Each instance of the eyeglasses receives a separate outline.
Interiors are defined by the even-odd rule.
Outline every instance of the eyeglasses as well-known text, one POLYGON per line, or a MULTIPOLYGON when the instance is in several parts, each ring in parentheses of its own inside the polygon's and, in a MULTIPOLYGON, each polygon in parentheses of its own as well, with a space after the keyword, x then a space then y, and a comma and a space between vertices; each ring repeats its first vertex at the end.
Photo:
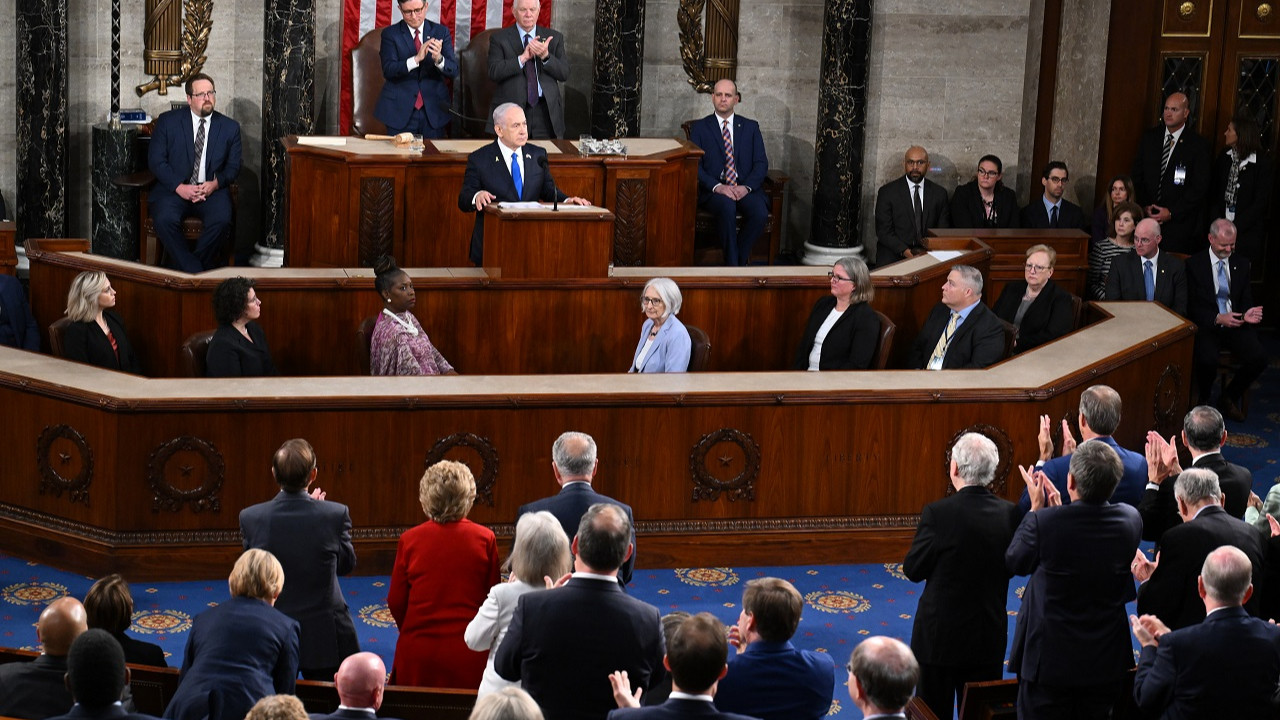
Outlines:
POLYGON ((828 272, 828 277, 830 282, 834 283, 843 282, 852 282, 851 278, 839 276, 832 272, 828 272))
POLYGON ((999 177, 1001 174, 1001 172, 997 170, 985 170, 980 167, 977 171, 978 176, 986 178, 995 177, 999 177))
POLYGON ((1042 273, 1047 271, 1052 268, 1049 266, 1045 266, 1028 263, 1024 265, 1024 269, 1028 272, 1037 273, 1042 273))
POLYGON ((658 298, 646 297, 642 297, 641 302, 642 306, 658 306, 663 305, 662 299, 658 298))
POLYGON ((211 99, 216 97, 216 91, 210 89, 210 91, 199 93, 194 93, 190 94, 190 97, 201 99, 211 99))
POLYGON ((1051 176, 1047 178, 1048 182, 1056 184, 1065 184, 1070 181, 1065 177, 1061 177, 1051 176))
POLYGON ((415 9, 401 9, 402 16, 409 16, 423 14, 426 9, 425 5, 415 9))

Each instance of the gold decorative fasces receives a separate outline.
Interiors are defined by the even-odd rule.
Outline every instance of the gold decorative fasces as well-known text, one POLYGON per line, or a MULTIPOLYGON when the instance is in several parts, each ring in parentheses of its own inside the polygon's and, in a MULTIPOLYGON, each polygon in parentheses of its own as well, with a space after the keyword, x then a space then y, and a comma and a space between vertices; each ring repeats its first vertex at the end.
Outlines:
POLYGON ((144 27, 144 70, 153 75, 151 80, 134 88, 139 98, 155 89, 159 95, 166 96, 170 86, 180 86, 194 75, 200 73, 207 58, 205 54, 212 25, 213 0, 146 0, 144 27))
POLYGON ((493 489, 497 479, 499 463, 499 455, 489 439, 470 433, 455 433, 439 439, 427 453, 424 463, 424 469, 444 460, 451 460, 465 464, 471 470, 476 482, 477 500, 491 507, 494 507, 493 489))
POLYGON ((733 502, 740 500, 755 501, 755 482, 759 477, 761 466, 761 455, 759 446, 750 435, 734 428, 722 428, 703 436, 692 449, 690 456, 690 468, 694 487, 691 498, 695 502, 702 500, 717 501, 723 492, 733 502))
POLYGON ((1210 26, 1214 11, 1214 0, 1201 0, 1195 3, 1188 0, 1163 0, 1161 36, 1166 37, 1193 37, 1208 38, 1210 34, 1210 26))
POLYGON ((960 437, 968 433, 977 433, 990 439, 996 445, 999 460, 991 483, 988 487, 998 496, 1004 496, 1008 476, 1012 468, 1013 446, 1007 432, 1001 428, 986 424, 975 424, 959 430, 954 434, 946 446, 943 465, 944 469, 943 476, 946 480, 946 494, 949 495, 955 492, 955 488, 950 482, 950 466, 952 449, 960 437))
POLYGON ((37 440, 37 465, 40 477, 39 494, 50 494, 60 498, 64 491, 68 492, 70 501, 89 505, 89 487, 93 478, 94 459, 92 450, 82 434, 70 425, 45 426, 37 440))
POLYGON ((208 441, 191 436, 180 436, 164 443, 153 451, 148 461, 147 478, 153 493, 153 512, 165 511, 177 513, 187 504, 194 513, 220 511, 220 491, 225 479, 225 462, 220 452, 208 441))
POLYGON ((739 13, 739 0, 692 0, 681 0, 677 13, 682 63, 689 82, 697 92, 710 93, 718 80, 726 79, 736 80, 739 13))

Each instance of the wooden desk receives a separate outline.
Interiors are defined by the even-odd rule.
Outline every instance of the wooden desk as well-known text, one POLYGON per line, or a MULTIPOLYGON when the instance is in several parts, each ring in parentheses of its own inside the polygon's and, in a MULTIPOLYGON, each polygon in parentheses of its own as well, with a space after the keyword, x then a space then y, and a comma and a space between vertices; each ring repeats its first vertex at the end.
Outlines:
POLYGON ((489 277, 536 279, 604 278, 608 276, 612 255, 614 216, 601 208, 566 205, 553 209, 552 205, 539 209, 504 207, 497 202, 485 207, 483 266, 489 277))
POLYGON ((987 303, 993 306, 1005 284, 1011 281, 1023 279, 1027 248, 1037 244, 1046 244, 1057 252, 1053 280, 1069 292, 1086 299, 1086 286, 1088 270, 1089 235, 1081 230, 1017 229, 940 229, 928 231, 931 238, 946 239, 977 238, 991 247, 994 253, 984 293, 987 303))
MULTIPOLYGON (((391 253, 402 267, 466 267, 469 242, 475 216, 457 208, 468 154, 485 141, 449 140, 429 142, 421 155, 395 148, 387 143, 347 137, 340 146, 306 145, 293 135, 283 140, 288 151, 287 175, 288 223, 286 238, 286 264, 291 267, 370 267, 378 256, 391 253)), ((616 214, 612 262, 619 266, 691 266, 697 191, 697 165, 703 151, 687 141, 657 138, 627 139, 630 155, 623 157, 580 157, 572 141, 532 141, 546 149, 556 186, 566 194, 581 196, 616 214)))

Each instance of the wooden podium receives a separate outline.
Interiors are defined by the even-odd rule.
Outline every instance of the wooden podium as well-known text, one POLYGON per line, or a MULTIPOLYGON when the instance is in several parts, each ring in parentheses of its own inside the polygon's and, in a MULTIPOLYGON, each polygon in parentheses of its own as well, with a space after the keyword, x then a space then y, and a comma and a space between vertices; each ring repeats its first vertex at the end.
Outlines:
POLYGON ((539 208, 505 207, 495 202, 485 208, 482 267, 490 277, 538 279, 608 278, 613 252, 614 214, 601 207, 586 207, 560 204, 558 211, 548 204, 539 208))

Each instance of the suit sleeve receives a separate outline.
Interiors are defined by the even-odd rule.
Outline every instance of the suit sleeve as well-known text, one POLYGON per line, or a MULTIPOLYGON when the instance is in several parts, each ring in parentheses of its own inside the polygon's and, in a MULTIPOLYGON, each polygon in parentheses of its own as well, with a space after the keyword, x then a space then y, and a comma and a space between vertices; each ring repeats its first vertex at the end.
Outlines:
POLYGON ((505 31, 495 34, 490 43, 488 57, 488 70, 490 80, 497 84, 522 73, 522 67, 517 56, 521 53, 510 54, 512 49, 506 44, 507 37, 510 33, 505 31))
POLYGON ((189 179, 191 168, 176 169, 169 159, 169 147, 180 139, 172 136, 177 130, 177 121, 161 115, 156 122, 151 139, 148 145, 148 167, 156 177, 157 183, 168 190, 173 191, 189 179))
POLYGON ((459 66, 457 60, 452 37, 448 29, 442 25, 436 25, 433 29, 433 35, 442 41, 441 54, 444 60, 443 67, 437 68, 428 55, 427 65, 431 71, 447 78, 457 78, 459 74, 459 66))
POLYGON ((494 669, 500 677, 513 682, 521 680, 521 667, 520 648, 522 640, 522 630, 526 596, 522 596, 517 601, 517 605, 509 624, 507 632, 494 657, 494 669))
POLYGON ((246 514, 249 510, 247 509, 240 511, 239 520, 240 530, 242 537, 242 552, 252 548, 251 541, 251 533, 247 524, 246 526, 246 514))
POLYGON ((380 52, 380 57, 383 75, 385 80, 394 80, 408 76, 409 72, 407 65, 408 57, 400 54, 396 40, 397 26, 386 27, 381 35, 380 52))
POLYGON ((1173 662, 1173 648, 1168 643, 1158 646, 1150 646, 1142 648, 1134 680, 1134 700, 1141 709, 1154 717, 1172 704, 1174 687, 1176 679, 1176 669, 1173 662))
POLYGON ((766 178, 768 171, 768 160, 759 125, 753 121, 752 126, 753 160, 752 167, 739 182, 754 191, 760 190, 766 178))
POLYGON ((1137 609, 1138 614, 1152 614, 1168 624, 1177 622, 1183 611, 1184 592, 1187 587, 1195 587, 1200 567, 1198 562, 1193 571, 1186 565, 1189 549, 1184 549, 1180 540, 1181 533, 1167 533, 1161 538, 1160 561, 1149 579, 1138 588, 1137 609))
POLYGON ((215 335, 208 348, 206 359, 206 376, 211 377, 242 377, 243 371, 239 355, 228 341, 222 340, 215 335))
POLYGON ((1046 324, 1039 328, 1023 328, 1031 331, 1022 336, 1026 342, 1018 344, 1025 346, 1038 346, 1063 336, 1070 332, 1073 319, 1071 300, 1065 291, 1055 293, 1052 299, 1046 324))
POLYGON ((1105 281, 1104 300, 1109 301, 1118 301, 1122 299, 1122 295, 1120 275, 1122 271, 1121 268, 1125 264, 1119 256, 1112 261, 1105 281))
POLYGON ((464 173, 464 177, 458 200, 458 208, 464 212, 477 212, 472 200, 476 193, 484 189, 480 177, 476 157, 472 156, 468 160, 464 173))
MULTIPOLYGON (((226 150, 226 162, 214 172, 214 176, 220 189, 228 188, 237 178, 242 164, 242 146, 240 124, 223 116, 221 124, 229 127, 230 133, 226 150)), ((224 128, 223 132, 228 132, 224 128)))
POLYGON ((66 326, 63 336, 63 349, 65 358, 71 360, 83 363, 90 363, 88 346, 89 340, 87 323, 79 322, 73 322, 66 326))
POLYGON ((288 628, 285 632, 280 654, 272 673, 273 681, 273 686, 277 693, 286 694, 293 694, 295 690, 299 664, 300 626, 296 621, 288 620, 288 628))
POLYGON ((407 577, 408 551, 403 535, 399 541, 393 567, 387 599, 388 608, 398 627, 402 626, 407 615, 409 590, 407 577))
POLYGON ((1186 192, 1181 196, 1184 200, 1177 209, 1169 208, 1172 217, 1175 213, 1180 220, 1185 220, 1189 217, 1193 219, 1200 217, 1207 197, 1209 188, 1211 156, 1208 141, 1198 137, 1191 149, 1192 153, 1187 164, 1186 192))
POLYGON ((348 508, 343 507, 342 516, 340 521, 339 542, 339 548, 337 561, 336 574, 340 576, 348 575, 355 569, 357 561, 356 555, 351 538, 351 521, 348 508))
POLYGON ((685 327, 679 326, 678 333, 674 327, 669 336, 669 340, 666 344, 665 361, 663 371, 669 373, 682 373, 687 371, 691 355, 691 339, 685 327))
POLYGON ((950 213, 953 227, 960 228, 974 228, 979 227, 976 218, 966 203, 966 193, 962 188, 967 187, 963 185, 957 187, 950 200, 950 213))
POLYGON ((1004 359, 1004 348, 1005 344, 1004 327, 995 314, 988 311, 984 313, 985 319, 982 324, 974 329, 975 333, 973 347, 973 352, 969 364, 964 367, 980 369, 988 367, 1004 359))
MULTIPOLYGON (((846 370, 866 369, 870 367, 876 348, 876 343, 880 329, 879 317, 868 306, 866 311, 856 311, 857 315, 852 319, 856 324, 852 334, 852 341, 850 345, 850 353, 841 363, 837 369, 846 370)), ((848 312, 856 312, 852 308, 848 312)))
POLYGON ((1005 558, 1007 571, 1013 575, 1029 575, 1037 568, 1039 560, 1038 541, 1038 522, 1039 518, 1037 513, 1029 513, 1022 519, 1006 552, 1005 558))
POLYGON ((538 64, 538 69, 555 80, 561 82, 566 82, 569 78, 570 70, 563 34, 555 33, 549 36, 551 40, 548 55, 545 60, 535 60, 538 64))
POLYGON ((1173 305, 1170 309, 1183 317, 1187 315, 1188 304, 1187 283, 1185 264, 1181 259, 1174 258, 1173 268, 1170 274, 1173 288, 1173 305))
POLYGON ((467 646, 473 651, 482 652, 490 649, 498 631, 498 623, 500 615, 500 603, 496 587, 491 587, 488 596, 468 625, 464 633, 464 640, 467 646))
POLYGON ((948 202, 945 190, 939 187, 941 195, 940 210, 940 215, 938 223, 935 227, 941 229, 952 228, 952 220, 950 212, 950 203, 948 202))
POLYGON ((908 246, 903 240, 897 237, 894 225, 894 213, 893 202, 889 197, 888 186, 883 186, 878 193, 874 212, 877 243, 876 264, 881 265, 901 259, 908 246))
POLYGON ((1137 509, 1142 520, 1143 527, 1142 538, 1156 543, 1166 531, 1182 523, 1176 512, 1176 507, 1171 507, 1170 503, 1173 499, 1172 488, 1166 489, 1166 484, 1173 483, 1173 478, 1166 478, 1159 489, 1145 489, 1137 509))
POLYGON ((1148 146, 1147 139, 1149 133, 1145 131, 1140 138, 1138 150, 1135 156, 1131 172, 1131 176, 1135 190, 1135 202, 1144 207, 1154 201, 1154 197, 1148 197, 1150 182, 1147 178, 1145 156, 1148 146))
POLYGON ((911 582, 918 583, 928 579, 932 573, 936 560, 935 533, 932 506, 924 506, 915 536, 903 563, 903 572, 911 582))
POLYGON ((1260 157, 1258 162, 1254 164, 1250 173, 1256 186, 1246 205, 1238 204, 1235 222, 1240 235, 1263 231, 1265 225, 1274 182, 1274 167, 1270 161, 1260 157))
MULTIPOLYGON (((698 165, 698 177, 699 187, 710 193, 716 185, 720 184, 720 179, 710 171, 710 162, 714 152, 718 152, 718 148, 713 146, 713 141, 704 130, 706 124, 701 120, 697 120, 692 126, 690 132, 690 141, 703 150, 704 154, 698 165)), ((717 136, 716 142, 720 141, 717 136)))

